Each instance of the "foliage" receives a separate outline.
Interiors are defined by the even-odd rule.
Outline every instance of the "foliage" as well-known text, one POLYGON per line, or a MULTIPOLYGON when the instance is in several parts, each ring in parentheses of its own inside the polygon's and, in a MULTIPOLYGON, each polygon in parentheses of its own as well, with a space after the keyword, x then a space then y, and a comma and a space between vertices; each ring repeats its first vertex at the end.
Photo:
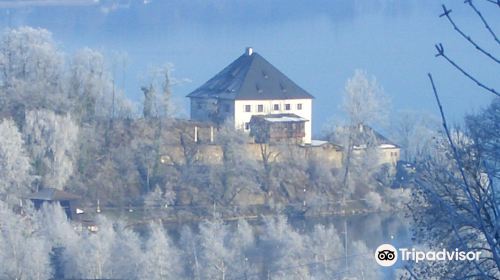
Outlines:
POLYGON ((4 119, 0 124, 0 196, 2 200, 11 203, 17 203, 19 198, 29 193, 31 189, 31 183, 34 178, 30 173, 31 171, 30 160, 25 151, 23 138, 13 120, 8 119, 4 119))

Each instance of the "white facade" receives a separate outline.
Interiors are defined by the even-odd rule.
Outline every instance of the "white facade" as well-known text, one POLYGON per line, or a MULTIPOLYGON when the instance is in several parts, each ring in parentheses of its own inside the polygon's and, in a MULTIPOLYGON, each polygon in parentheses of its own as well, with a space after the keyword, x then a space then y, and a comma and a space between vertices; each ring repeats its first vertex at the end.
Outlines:
POLYGON ((295 114, 309 121, 305 122, 305 136, 302 141, 306 144, 311 143, 312 111, 312 99, 285 99, 283 100, 234 100, 234 121, 236 129, 241 129, 248 132, 249 128, 248 124, 253 114, 254 115, 281 114, 295 114))
POLYGON ((312 101, 314 97, 301 88, 251 48, 247 48, 244 54, 238 58, 212 78, 188 95, 191 101, 191 119, 199 121, 209 121, 218 125, 230 121, 234 122, 236 129, 240 129, 248 132, 252 116, 257 115, 294 114, 306 120, 304 127, 304 137, 301 141, 305 144, 311 144, 312 110, 312 101))

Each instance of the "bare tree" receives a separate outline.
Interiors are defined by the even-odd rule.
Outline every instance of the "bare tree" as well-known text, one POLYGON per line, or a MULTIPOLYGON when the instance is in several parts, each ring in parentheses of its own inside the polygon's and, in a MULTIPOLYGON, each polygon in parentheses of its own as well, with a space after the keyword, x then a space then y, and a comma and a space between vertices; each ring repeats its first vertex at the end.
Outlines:
POLYGON ((213 200, 224 205, 229 205, 233 204, 238 195, 245 190, 251 192, 258 191, 259 187, 252 174, 255 169, 254 162, 249 159, 246 153, 246 149, 245 144, 249 141, 246 135, 239 131, 234 129, 234 126, 230 123, 226 123, 218 132, 216 142, 221 146, 222 154, 222 164, 219 166, 215 166, 212 170, 210 186, 213 190, 213 200))
POLYGON ((151 84, 149 87, 142 87, 141 89, 143 92, 144 96, 143 113, 143 117, 147 119, 153 118, 154 114, 154 101, 156 98, 154 89, 151 84))
MULTIPOLYGON (((443 134, 440 141, 442 144, 440 153, 427 161, 421 162, 417 182, 418 188, 411 208, 416 227, 415 234, 418 240, 432 247, 458 248, 465 251, 478 251, 482 253, 480 259, 469 262, 450 262, 445 265, 436 263, 426 263, 407 268, 411 276, 432 276, 441 278, 458 279, 476 278, 485 279, 500 279, 500 245, 499 213, 500 198, 498 194, 498 144, 498 127, 499 113, 497 96, 489 108, 477 115, 467 117, 466 128, 453 130, 449 127, 439 95, 438 88, 430 73, 429 78, 442 120, 443 134), (446 215, 434 215, 438 212, 446 215)), ((480 45, 455 22, 450 9, 443 5, 442 17, 447 19, 455 31, 469 44, 473 45, 481 56, 485 56, 496 65, 500 64, 498 58, 480 45)), ((477 88, 498 96, 498 91, 494 88, 485 84, 480 79, 461 66, 446 53, 442 44, 436 44, 437 56, 442 58, 467 78, 477 84, 477 88)), ((494 30, 483 15, 477 5, 477 1, 468 0, 464 3, 469 6, 471 12, 477 15, 477 19, 484 24, 485 30, 491 34, 497 48, 499 42, 494 30)), ((500 5, 494 1, 484 1, 483 5, 490 5, 494 12, 500 12, 500 5)))

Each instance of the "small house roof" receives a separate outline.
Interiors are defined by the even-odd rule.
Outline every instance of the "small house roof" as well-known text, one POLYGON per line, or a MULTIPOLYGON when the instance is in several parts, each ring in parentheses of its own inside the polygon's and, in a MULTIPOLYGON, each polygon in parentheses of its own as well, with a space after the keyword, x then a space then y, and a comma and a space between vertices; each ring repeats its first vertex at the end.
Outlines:
POLYGON ((80 198, 80 197, 71 193, 53 188, 43 188, 43 189, 39 191, 28 196, 27 198, 31 200, 37 200, 54 201, 75 200, 81 199, 80 198))
POLYGON ((306 143, 299 145, 302 147, 313 147, 311 148, 327 147, 332 148, 336 150, 340 151, 344 148, 343 147, 337 144, 335 144, 331 142, 323 140, 319 140, 313 139, 312 138, 311 143, 306 143))
POLYGON ((299 116, 295 114, 269 114, 267 115, 254 115, 253 114, 252 119, 261 119, 265 121, 273 123, 288 122, 304 122, 308 121, 308 120, 299 116))
POLYGON ((266 100, 299 99, 313 99, 314 97, 296 84, 280 71, 260 55, 252 50, 248 47, 246 52, 201 86, 186 96, 192 98, 213 98, 243 100, 266 100))
POLYGON ((357 137, 352 138, 353 142, 354 148, 366 148, 367 142, 366 144, 366 139, 373 139, 379 148, 385 149, 388 148, 399 148, 399 146, 377 131, 369 126, 364 124, 360 124, 357 128, 357 137))

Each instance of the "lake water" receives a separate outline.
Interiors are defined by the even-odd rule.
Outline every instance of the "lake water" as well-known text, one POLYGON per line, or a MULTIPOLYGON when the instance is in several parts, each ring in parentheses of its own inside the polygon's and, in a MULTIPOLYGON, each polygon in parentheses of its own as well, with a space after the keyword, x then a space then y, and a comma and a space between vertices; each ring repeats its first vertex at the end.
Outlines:
MULTIPOLYGON (((345 239, 345 228, 347 228, 347 234, 348 244, 358 240, 363 241, 373 253, 379 245, 387 243, 397 248, 404 247, 412 247, 411 232, 409 222, 409 218, 404 217, 404 215, 399 213, 369 213, 371 214, 356 215, 345 217, 327 217, 308 219, 304 221, 292 221, 296 227, 301 228, 306 231, 311 229, 317 224, 329 225, 333 224, 344 241, 345 239)), ((395 270, 402 267, 402 263, 399 260, 393 267, 379 267, 384 279, 393 279, 395 270)), ((359 279, 363 279, 361 275, 357 275, 356 268, 350 268, 350 276, 359 279)), ((349 263, 354 262, 354 260, 349 259, 349 263)), ((348 257, 350 254, 348 247, 348 257)))
MULTIPOLYGON (((345 242, 345 229, 347 225, 348 261, 348 273, 339 272, 335 277, 342 277, 346 276, 351 277, 345 279, 372 279, 361 275, 361 270, 356 268, 361 264, 365 270, 373 267, 379 270, 382 279, 394 279, 395 270, 402 267, 402 263, 399 260, 394 266, 387 268, 378 266, 372 256, 379 245, 386 243, 392 244, 395 248, 406 247, 411 247, 412 243, 409 221, 402 213, 371 213, 367 214, 353 215, 347 217, 337 216, 297 219, 288 219, 292 226, 302 234, 312 231, 315 225, 322 224, 326 226, 333 225, 337 231, 342 241, 345 242), (356 259, 349 247, 356 241, 361 241, 366 244, 369 252, 363 261, 356 259)), ((176 224, 168 224, 169 231, 176 241, 179 237, 179 232, 182 225, 176 224)), ((259 219, 248 221, 253 225, 258 227, 263 222, 259 219)), ((258 243, 255 252, 260 252, 258 255, 265 251, 258 243)), ((342 254, 337 261, 341 262, 345 262, 345 254, 342 254)), ((192 226, 194 231, 197 231, 196 223, 187 223, 192 226)))

